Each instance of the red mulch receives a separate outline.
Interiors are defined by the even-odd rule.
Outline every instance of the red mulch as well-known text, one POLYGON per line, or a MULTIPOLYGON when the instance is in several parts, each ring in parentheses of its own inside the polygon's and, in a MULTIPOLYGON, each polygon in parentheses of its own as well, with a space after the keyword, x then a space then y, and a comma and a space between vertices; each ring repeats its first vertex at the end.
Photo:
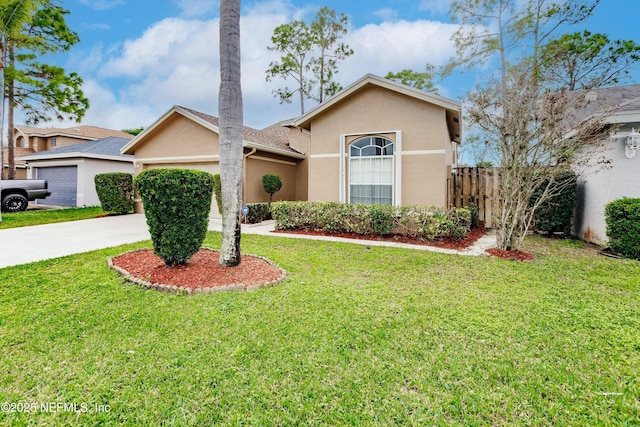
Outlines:
POLYGON ((485 231, 483 227, 473 228, 466 237, 459 239, 446 239, 435 241, 431 241, 392 234, 387 236, 382 236, 362 235, 354 233, 330 233, 319 230, 274 230, 273 233, 299 234, 308 235, 327 236, 361 240, 387 241, 427 246, 433 246, 447 249, 460 250, 466 249, 473 244, 484 235, 485 231))
POLYGON ((523 251, 515 250, 511 250, 509 251, 496 248, 491 248, 486 250, 487 253, 492 256, 501 258, 519 261, 531 261, 535 259, 535 256, 529 253, 523 251))
POLYGON ((284 272, 278 267, 262 258, 249 255, 242 255, 240 265, 235 267, 223 267, 219 265, 219 252, 208 249, 200 249, 185 265, 170 267, 165 266, 164 262, 150 249, 125 253, 112 259, 112 264, 124 270, 133 277, 154 284, 160 284, 179 287, 193 291, 197 289, 222 287, 241 284, 245 287, 260 284, 266 284, 273 283, 283 278, 284 272))

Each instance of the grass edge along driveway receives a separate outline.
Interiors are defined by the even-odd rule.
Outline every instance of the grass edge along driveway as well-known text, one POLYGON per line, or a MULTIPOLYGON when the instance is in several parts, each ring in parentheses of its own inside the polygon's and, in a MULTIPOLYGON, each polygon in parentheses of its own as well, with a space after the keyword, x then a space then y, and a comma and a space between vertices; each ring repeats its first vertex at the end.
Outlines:
MULTIPOLYGON (((126 283, 106 266, 106 258, 135 248, 151 246, 149 242, 123 246, 21 266, 0 269, 0 395, 5 402, 24 403, 62 402, 88 405, 89 411, 0 412, 0 425, 70 425, 79 424, 130 425, 369 425, 639 425, 640 415, 640 262, 607 259, 580 242, 529 238, 525 249, 537 255, 537 261, 522 263, 486 257, 466 257, 399 249, 249 235, 243 237, 243 252, 265 256, 290 272, 284 283, 254 292, 227 292, 188 297, 150 291, 126 283)), ((204 246, 219 248, 220 234, 209 232, 204 246)))
POLYGON ((48 224, 94 218, 106 215, 102 208, 94 206, 92 207, 53 209, 49 210, 29 210, 21 212, 10 213, 2 212, 2 223, 0 223, 0 230, 5 229, 29 226, 48 224))

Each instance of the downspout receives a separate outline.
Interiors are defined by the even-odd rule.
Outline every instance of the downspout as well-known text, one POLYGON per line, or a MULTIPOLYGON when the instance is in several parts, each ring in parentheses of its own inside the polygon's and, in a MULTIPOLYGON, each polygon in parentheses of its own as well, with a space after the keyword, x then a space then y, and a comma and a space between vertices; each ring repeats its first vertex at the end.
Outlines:
POLYGON ((254 147, 250 152, 244 155, 243 164, 243 199, 242 203, 243 207, 246 203, 245 204, 246 198, 246 191, 247 169, 247 161, 248 157, 249 157, 257 152, 257 148, 254 147))

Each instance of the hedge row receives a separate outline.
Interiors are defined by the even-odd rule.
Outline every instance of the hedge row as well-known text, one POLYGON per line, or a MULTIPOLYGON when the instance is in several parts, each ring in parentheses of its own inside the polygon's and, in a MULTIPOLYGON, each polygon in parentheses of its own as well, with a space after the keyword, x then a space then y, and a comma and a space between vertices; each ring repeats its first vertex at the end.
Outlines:
POLYGON ((134 205, 133 196, 133 178, 130 173, 118 172, 95 174, 94 181, 97 194, 103 210, 106 212, 114 214, 124 214, 132 212, 134 205))
POLYGON ((607 233, 610 248, 616 253, 627 258, 640 260, 640 198, 623 198, 611 202, 605 206, 605 213, 607 228, 607 233))
POLYGON ((395 234, 408 237, 429 240, 435 240, 445 238, 462 238, 469 233, 471 226, 471 211, 465 208, 451 209, 431 208, 412 206, 405 206, 401 207, 339 203, 335 202, 324 203, 320 202, 276 202, 271 205, 271 211, 273 218, 276 222, 275 228, 279 230, 320 230, 330 233, 354 233, 364 235, 382 235, 395 234))

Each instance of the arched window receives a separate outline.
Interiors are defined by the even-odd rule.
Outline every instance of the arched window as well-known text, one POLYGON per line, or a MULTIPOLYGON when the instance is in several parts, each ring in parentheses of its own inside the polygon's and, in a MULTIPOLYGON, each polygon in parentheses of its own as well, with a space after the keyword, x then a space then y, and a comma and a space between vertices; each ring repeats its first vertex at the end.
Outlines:
POLYGON ((391 140, 381 137, 364 137, 356 140, 349 146, 349 197, 350 203, 361 203, 366 204, 389 205, 393 204, 393 159, 394 145, 391 140))

